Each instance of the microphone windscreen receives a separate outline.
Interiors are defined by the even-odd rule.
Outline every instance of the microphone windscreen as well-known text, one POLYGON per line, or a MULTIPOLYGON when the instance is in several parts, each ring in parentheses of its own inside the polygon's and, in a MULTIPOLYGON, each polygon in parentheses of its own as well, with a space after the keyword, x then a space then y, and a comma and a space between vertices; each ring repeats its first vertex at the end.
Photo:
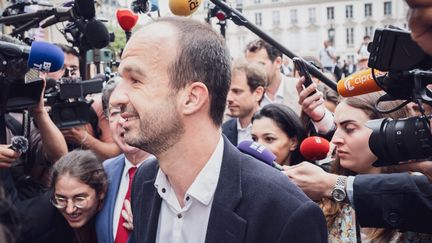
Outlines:
POLYGON ((260 160, 273 167, 273 162, 275 161, 276 157, 273 153, 262 145, 258 143, 251 141, 246 140, 241 142, 240 142, 237 147, 240 151, 249 155, 259 160, 260 160))
POLYGON ((32 43, 28 60, 28 67, 44 72, 54 72, 59 70, 63 67, 64 63, 64 59, 65 57, 63 51, 57 46, 47 42, 39 41, 33 41, 32 43))
POLYGON ((95 19, 89 20, 85 28, 85 36, 89 45, 93 48, 100 49, 105 47, 109 44, 110 38, 108 30, 104 24, 100 21, 95 19))
POLYGON ((174 15, 181 16, 188 16, 194 13, 199 7, 202 1, 203 0, 169 0, 169 7, 171 11, 174 15))
POLYGON ((158 0, 151 0, 151 7, 150 11, 152 12, 160 10, 159 9, 159 5, 158 0))
POLYGON ((92 0, 75 0, 75 5, 79 15, 89 20, 94 18, 95 16, 95 8, 94 1, 92 0))
POLYGON ((330 149, 330 145, 329 141, 324 138, 316 136, 312 136, 305 139, 303 141, 300 146, 300 151, 304 158, 311 161, 318 160, 320 160, 326 158, 328 153, 330 149))
POLYGON ((23 136, 13 136, 11 140, 11 146, 9 146, 9 148, 17 152, 24 153, 28 150, 28 139, 23 136))
POLYGON ((149 12, 151 8, 150 4, 152 4, 147 0, 134 0, 131 4, 131 8, 133 12, 138 13, 142 13, 144 14, 149 12))
POLYGON ((127 9, 118 9, 116 12, 116 16, 119 24, 123 30, 128 32, 132 30, 132 29, 136 24, 138 20, 138 15, 133 13, 131 10, 127 9))
MULTIPOLYGON (((382 90, 377 84, 373 78, 372 73, 372 69, 369 68, 353 74, 339 81, 337 85, 337 90, 340 95, 344 97, 348 97, 360 95, 374 92, 382 90)), ((375 70, 376 79, 384 77, 387 73, 375 70)))

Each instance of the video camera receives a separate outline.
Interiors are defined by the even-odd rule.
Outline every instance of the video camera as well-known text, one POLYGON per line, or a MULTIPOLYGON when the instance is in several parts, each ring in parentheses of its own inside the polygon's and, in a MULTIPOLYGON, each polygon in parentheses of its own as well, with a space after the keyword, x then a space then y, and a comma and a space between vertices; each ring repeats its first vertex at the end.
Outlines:
MULTIPOLYGON (((426 86, 432 83, 432 57, 427 54, 411 39, 410 32, 393 28, 378 29, 375 31, 374 40, 369 44, 368 49, 370 53, 368 65, 370 68, 389 72, 384 78, 378 80, 374 77, 375 82, 387 93, 378 100, 376 107, 380 112, 391 112, 400 108, 410 102, 416 102, 419 106, 422 116, 395 120, 389 118, 373 120, 367 122, 366 126, 372 129, 372 134, 369 139, 369 146, 371 150, 378 158, 373 166, 385 166, 398 164, 398 162, 416 159, 427 159, 432 156, 432 135, 429 121, 430 117, 425 114, 423 102, 432 106, 432 91, 426 86), (406 100, 403 104, 389 111, 383 111, 378 108, 378 103, 391 100, 406 100)), ((372 73, 374 76, 374 69, 372 73)))
POLYGON ((93 101, 86 100, 87 94, 100 93, 103 87, 103 83, 106 81, 105 77, 100 77, 89 80, 82 81, 80 77, 76 78, 68 77, 63 77, 58 82, 54 80, 48 80, 49 88, 46 90, 45 95, 47 105, 51 106, 51 118, 58 128, 66 128, 90 123, 92 118, 91 114, 92 110, 91 105, 93 101))

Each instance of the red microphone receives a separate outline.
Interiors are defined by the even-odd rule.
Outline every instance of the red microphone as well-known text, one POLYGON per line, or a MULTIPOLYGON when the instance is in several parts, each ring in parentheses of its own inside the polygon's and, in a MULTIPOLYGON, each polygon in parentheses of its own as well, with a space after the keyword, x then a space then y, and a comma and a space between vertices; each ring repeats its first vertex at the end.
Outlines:
POLYGON ((126 39, 129 40, 131 33, 132 28, 135 26, 138 20, 139 16, 128 9, 118 9, 116 12, 116 16, 119 24, 126 34, 126 39))
POLYGON ((327 155, 330 149, 330 145, 329 141, 324 138, 316 136, 312 136, 305 139, 303 141, 300 146, 300 151, 304 158, 311 161, 317 160, 321 160, 327 157, 327 155))

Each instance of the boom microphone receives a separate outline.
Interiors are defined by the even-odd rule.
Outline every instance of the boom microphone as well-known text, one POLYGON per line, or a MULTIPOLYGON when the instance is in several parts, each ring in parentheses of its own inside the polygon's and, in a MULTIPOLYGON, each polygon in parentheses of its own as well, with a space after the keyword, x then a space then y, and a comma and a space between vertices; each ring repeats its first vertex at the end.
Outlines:
MULTIPOLYGON (((377 84, 373 78, 372 74, 372 70, 370 68, 353 74, 345 78, 340 80, 337 85, 337 90, 340 95, 344 97, 348 97, 360 95, 374 92, 382 90, 377 84)), ((378 80, 385 77, 387 73, 379 71, 380 70, 375 70, 375 75, 378 80)))
POLYGON ((23 136, 13 136, 11 140, 11 146, 10 144, 9 148, 17 152, 24 153, 28 150, 28 139, 23 136))
POLYGON ((136 0, 131 3, 131 8, 133 12, 138 14, 142 13, 144 14, 150 11, 150 4, 149 0, 136 0))
POLYGON ((64 55, 62 50, 58 47, 54 45, 47 42, 37 41, 32 42, 32 46, 20 45, 2 41, 0 41, 0 53, 11 58, 15 58, 28 57, 27 67, 35 69, 39 71, 50 72, 58 71, 63 67, 64 61, 64 55))
POLYGON ((68 4, 62 5, 65 7, 53 8, 53 16, 49 17, 45 21, 41 26, 41 28, 45 28, 60 22, 77 20, 81 17, 85 19, 90 20, 95 17, 95 9, 93 0, 75 0, 71 7, 71 3, 66 3, 68 4))
POLYGON ((330 145, 329 141, 324 138, 316 136, 312 136, 305 139, 303 141, 300 146, 300 151, 304 158, 310 161, 321 160, 327 157, 327 155, 330 149, 330 145))
POLYGON ((95 19, 93 19, 89 21, 85 27, 84 34, 86 39, 88 43, 91 48, 101 49, 105 47, 109 44, 110 38, 108 30, 104 24, 100 21, 95 19))
POLYGON ((203 0, 169 0, 169 7, 171 11, 174 15, 183 16, 188 16, 192 14, 197 10, 200 5, 202 1, 203 0))
POLYGON ((74 3, 75 1, 76 10, 79 16, 81 16, 85 19, 89 20, 94 18, 95 16, 95 5, 93 0, 75 0, 74 3))
POLYGON ((283 171, 284 170, 282 166, 275 162, 276 156, 269 150, 262 145, 258 143, 251 141, 246 140, 239 143, 237 147, 240 151, 249 155, 281 171, 283 171))
POLYGON ((131 10, 127 9, 118 9, 116 12, 116 16, 119 24, 122 29, 127 32, 130 32, 137 22, 139 17, 138 15, 133 13, 131 10))

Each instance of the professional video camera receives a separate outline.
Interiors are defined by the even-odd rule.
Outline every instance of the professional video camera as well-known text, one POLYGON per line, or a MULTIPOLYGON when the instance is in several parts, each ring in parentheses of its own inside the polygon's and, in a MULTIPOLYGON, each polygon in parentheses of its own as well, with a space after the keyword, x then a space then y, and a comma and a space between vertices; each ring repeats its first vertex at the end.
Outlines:
POLYGON ((394 120, 388 118, 369 121, 366 125, 374 131, 369 139, 369 145, 372 151, 378 158, 373 166, 381 166, 394 165, 401 161, 405 161, 415 159, 427 159, 432 156, 432 135, 429 121, 430 117, 425 114, 423 102, 432 106, 432 92, 427 86, 432 83, 432 57, 423 52, 421 48, 411 39, 410 32, 399 29, 391 28, 377 29, 373 40, 368 47, 370 54, 368 65, 370 68, 389 72, 382 78, 376 79, 374 70, 371 71, 375 81, 387 94, 381 97, 376 104, 376 108, 381 112, 392 112, 411 102, 417 103, 421 112, 422 116, 402 119, 394 120), (400 106, 388 111, 382 111, 377 107, 380 102, 391 100, 406 100, 400 106))
POLYGON ((64 55, 60 48, 49 43, 36 41, 32 43, 31 47, 20 41, 7 35, 0 34, 0 96, 1 104, 0 111, 13 111, 25 109, 40 102, 39 101, 43 85, 37 71, 29 71, 30 68, 45 72, 51 72, 59 70, 63 65, 64 55), (35 75, 24 75, 32 73, 35 75))
POLYGON ((82 81, 81 78, 63 77, 58 82, 54 80, 48 80, 48 88, 45 93, 45 97, 47 100, 47 105, 51 106, 51 118, 58 128, 66 128, 90 123, 92 118, 91 114, 92 110, 91 105, 93 101, 90 101, 85 98, 88 94, 100 93, 103 87, 103 83, 106 81, 106 77, 100 77, 89 80, 82 81))

